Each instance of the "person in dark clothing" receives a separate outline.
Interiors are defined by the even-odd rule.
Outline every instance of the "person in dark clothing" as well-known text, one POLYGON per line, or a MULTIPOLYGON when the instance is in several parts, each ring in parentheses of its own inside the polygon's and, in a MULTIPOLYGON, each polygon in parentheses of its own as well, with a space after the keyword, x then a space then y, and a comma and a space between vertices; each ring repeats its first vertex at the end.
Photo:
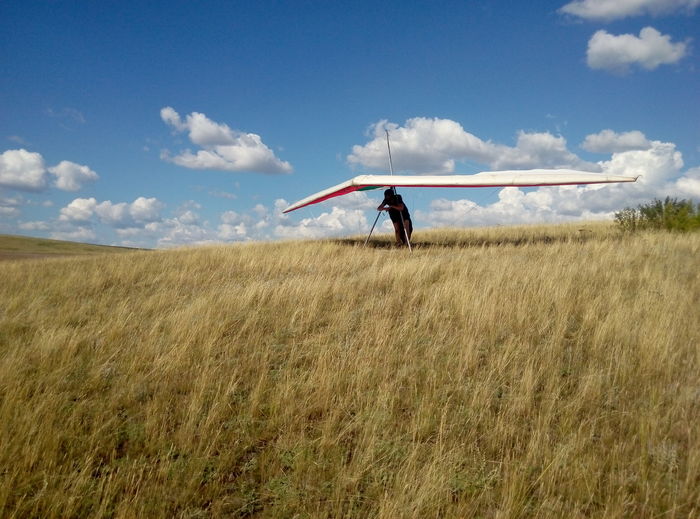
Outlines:
POLYGON ((412 231, 412 224, 409 211, 403 201, 401 195, 396 194, 393 189, 387 189, 384 193, 384 200, 377 208, 378 212, 384 210, 388 212, 394 227, 397 246, 406 245, 407 235, 410 242, 412 231), (404 225, 407 231, 404 234, 404 225))

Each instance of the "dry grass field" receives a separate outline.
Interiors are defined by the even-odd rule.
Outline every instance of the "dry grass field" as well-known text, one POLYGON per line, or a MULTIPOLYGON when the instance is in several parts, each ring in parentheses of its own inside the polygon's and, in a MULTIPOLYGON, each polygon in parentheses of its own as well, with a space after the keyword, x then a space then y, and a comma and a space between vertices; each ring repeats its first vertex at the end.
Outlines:
POLYGON ((0 261, 9 260, 38 259, 36 258, 67 256, 101 254, 119 252, 126 252, 135 250, 129 248, 87 244, 74 242, 21 236, 0 234, 0 261))
POLYGON ((437 518, 695 518, 700 511, 700 234, 658 233, 621 234, 608 225, 567 226, 417 232, 414 253, 391 248, 387 236, 362 249, 363 239, 255 244, 0 263, 0 517, 72 517, 437 518))

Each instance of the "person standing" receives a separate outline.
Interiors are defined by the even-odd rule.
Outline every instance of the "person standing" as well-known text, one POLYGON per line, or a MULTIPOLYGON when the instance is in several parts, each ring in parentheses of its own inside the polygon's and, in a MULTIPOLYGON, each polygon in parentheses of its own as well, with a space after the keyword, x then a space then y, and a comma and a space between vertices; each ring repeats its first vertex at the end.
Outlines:
POLYGON ((377 208, 378 211, 387 210, 394 227, 397 246, 407 245, 407 238, 410 243, 412 232, 412 224, 409 211, 402 199, 401 195, 396 194, 394 189, 387 189, 384 193, 384 200, 377 208))

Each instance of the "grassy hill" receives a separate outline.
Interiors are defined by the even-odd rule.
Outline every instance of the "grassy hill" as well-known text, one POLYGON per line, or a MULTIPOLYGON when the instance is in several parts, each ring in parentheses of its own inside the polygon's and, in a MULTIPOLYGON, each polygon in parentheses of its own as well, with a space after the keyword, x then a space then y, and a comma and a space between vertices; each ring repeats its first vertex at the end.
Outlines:
POLYGON ((700 349, 700 236, 662 233, 619 234, 605 225, 418 232, 415 252, 388 248, 388 236, 363 249, 357 240, 272 243, 82 257, 40 262, 3 262, 0 269, 0 517, 377 517, 381 518, 468 517, 697 517, 700 513, 700 349))
POLYGON ((102 254, 116 252, 122 252, 133 250, 125 247, 118 247, 88 244, 66 241, 55 240, 22 236, 0 234, 0 260, 37 258, 63 256, 83 255, 92 254, 102 254))

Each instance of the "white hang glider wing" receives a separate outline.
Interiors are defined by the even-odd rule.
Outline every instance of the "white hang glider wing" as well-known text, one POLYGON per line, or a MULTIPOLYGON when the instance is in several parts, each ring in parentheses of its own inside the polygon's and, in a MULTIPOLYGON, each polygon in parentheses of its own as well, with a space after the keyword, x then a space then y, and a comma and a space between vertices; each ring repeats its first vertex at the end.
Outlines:
POLYGON ((558 185, 572 185, 602 183, 633 182, 639 177, 600 174, 567 169, 534 169, 532 170, 515 170, 486 172, 470 175, 411 176, 401 175, 363 175, 357 176, 345 182, 316 193, 296 202, 283 211, 285 213, 338 196, 357 191, 363 191, 389 187, 502 187, 511 186, 528 187, 558 185))

